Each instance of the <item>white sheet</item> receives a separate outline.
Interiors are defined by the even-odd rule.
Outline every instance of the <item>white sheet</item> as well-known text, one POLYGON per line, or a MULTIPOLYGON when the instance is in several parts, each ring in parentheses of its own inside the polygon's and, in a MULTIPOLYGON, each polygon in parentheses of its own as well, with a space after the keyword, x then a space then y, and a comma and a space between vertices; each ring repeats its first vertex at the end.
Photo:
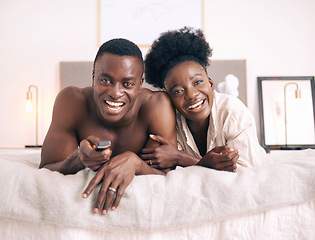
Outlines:
POLYGON ((88 171, 82 171, 74 175, 65 176, 61 174, 44 169, 38 170, 39 152, 27 154, 23 151, 0 151, 0 178, 1 182, 0 193, 0 226, 9 226, 14 229, 15 223, 24 223, 19 226, 26 226, 31 224, 39 229, 50 227, 59 229, 59 233, 64 229, 78 229, 82 232, 107 233, 106 236, 129 236, 131 231, 133 236, 161 236, 165 233, 172 234, 177 231, 193 234, 193 229, 197 229, 195 234, 219 234, 218 239, 230 239, 221 237, 231 233, 238 234, 236 224, 242 223, 245 227, 238 227, 244 236, 244 228, 248 230, 248 235, 257 233, 257 226, 269 225, 271 237, 273 226, 283 227, 280 220, 293 223, 292 216, 301 216, 302 222, 297 218, 298 226, 303 227, 306 232, 314 229, 315 171, 315 150, 307 150, 275 156, 269 155, 264 164, 260 169, 249 169, 239 168, 236 173, 221 172, 199 167, 191 167, 174 171, 165 176, 137 176, 127 189, 118 209, 105 216, 92 214, 92 210, 95 199, 95 194, 89 199, 85 200, 81 198, 81 193, 95 173, 88 171), (266 218, 274 212, 278 218, 266 218), (281 217, 281 209, 283 209, 285 215, 281 217), (314 220, 310 223, 306 222, 308 218, 314 220), (289 219, 284 218, 287 212, 289 219), (275 224, 269 224, 275 220, 275 224))
POLYGON ((37 224, 26 222, 0 219, 0 233, 1 239, 30 239, 34 240, 38 239, 53 240, 59 239, 80 240, 151 240, 185 240, 202 240, 206 239, 211 240, 303 240, 315 240, 315 200, 306 203, 274 209, 260 213, 242 216, 221 221, 210 222, 197 225, 166 230, 146 231, 114 232, 106 231, 102 229, 94 230, 78 228, 72 228, 59 225, 45 224, 37 224))

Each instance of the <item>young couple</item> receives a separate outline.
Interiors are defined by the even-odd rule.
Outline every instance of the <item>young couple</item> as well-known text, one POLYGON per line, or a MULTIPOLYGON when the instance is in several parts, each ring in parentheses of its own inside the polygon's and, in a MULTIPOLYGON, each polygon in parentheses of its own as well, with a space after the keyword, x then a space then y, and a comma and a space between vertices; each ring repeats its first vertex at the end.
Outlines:
POLYGON ((113 39, 103 44, 99 49, 94 61, 92 87, 81 88, 69 87, 62 90, 58 95, 55 102, 52 121, 43 145, 40 167, 67 174, 73 174, 88 167, 97 173, 82 195, 86 199, 98 184, 102 182, 93 212, 106 214, 109 208, 116 209, 126 188, 136 175, 149 174, 163 174, 177 166, 184 166, 198 165, 219 170, 236 171, 238 165, 254 167, 260 165, 260 158, 264 151, 258 143, 254 119, 247 108, 236 98, 217 93, 213 89, 213 83, 207 75, 206 69, 212 52, 201 31, 188 28, 163 33, 153 44, 144 63, 140 49, 133 43, 125 39, 113 39), (166 91, 153 92, 142 87, 144 73, 147 82, 166 91), (101 151, 96 151, 97 143, 104 140, 111 141, 111 146, 101 151))

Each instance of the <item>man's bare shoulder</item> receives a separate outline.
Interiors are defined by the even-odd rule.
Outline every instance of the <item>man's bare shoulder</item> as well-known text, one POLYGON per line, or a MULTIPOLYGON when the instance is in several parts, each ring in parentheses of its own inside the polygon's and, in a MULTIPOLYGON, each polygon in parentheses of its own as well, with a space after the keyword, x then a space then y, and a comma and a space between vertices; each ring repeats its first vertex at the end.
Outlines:
POLYGON ((150 133, 159 135, 165 138, 171 142, 175 146, 176 146, 175 115, 175 111, 171 101, 167 93, 163 91, 158 91, 144 90, 143 92, 145 101, 140 115, 141 115, 142 120, 148 124, 150 133))
POLYGON ((80 111, 83 112, 87 105, 93 98, 93 92, 92 87, 80 88, 74 86, 70 86, 61 90, 58 95, 56 99, 54 108, 54 112, 57 111, 59 115, 60 114, 65 113, 65 114, 70 115, 74 114, 75 115, 80 114, 80 111))
POLYGON ((142 106, 147 107, 151 107, 156 105, 159 106, 167 105, 171 104, 171 101, 168 95, 165 91, 154 91, 144 88, 141 90, 142 106))
POLYGON ((89 90, 92 90, 92 87, 78 88, 80 87, 73 86, 70 86, 63 88, 59 93, 57 97, 57 98, 61 98, 61 100, 75 99, 76 100, 83 100, 87 97, 89 90))
POLYGON ((150 116, 154 118, 157 117, 161 117, 165 114, 175 114, 173 106, 171 101, 167 93, 163 91, 152 91, 148 89, 142 89, 140 95, 141 93, 142 104, 141 109, 143 114, 144 114, 149 118, 150 116))

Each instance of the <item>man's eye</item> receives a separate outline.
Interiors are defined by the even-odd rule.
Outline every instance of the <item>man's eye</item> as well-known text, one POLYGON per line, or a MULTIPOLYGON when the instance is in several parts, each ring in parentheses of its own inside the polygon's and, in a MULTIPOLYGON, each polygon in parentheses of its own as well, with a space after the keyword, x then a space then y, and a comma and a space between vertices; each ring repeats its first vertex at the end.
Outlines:
POLYGON ((106 79, 101 79, 100 81, 103 83, 110 83, 110 80, 106 79))
POLYGON ((131 82, 125 82, 124 85, 124 87, 128 87, 129 88, 134 86, 135 84, 131 82))

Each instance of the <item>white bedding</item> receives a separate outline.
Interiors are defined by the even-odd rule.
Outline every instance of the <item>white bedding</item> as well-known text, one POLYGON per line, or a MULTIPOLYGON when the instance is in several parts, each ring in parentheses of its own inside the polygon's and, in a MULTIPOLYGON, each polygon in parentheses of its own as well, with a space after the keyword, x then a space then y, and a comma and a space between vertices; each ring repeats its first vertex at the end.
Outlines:
POLYGON ((94 174, 92 171, 85 170, 73 175, 65 176, 57 172, 37 168, 40 158, 40 151, 14 150, 0 151, 0 233, 1 239, 191 239, 315 239, 315 150, 308 150, 270 155, 264 160, 264 165, 257 169, 239 168, 236 173, 221 172, 199 167, 180 168, 164 176, 136 176, 126 191, 118 209, 109 212, 107 216, 91 213, 97 192, 88 199, 82 199, 81 194, 94 174))

